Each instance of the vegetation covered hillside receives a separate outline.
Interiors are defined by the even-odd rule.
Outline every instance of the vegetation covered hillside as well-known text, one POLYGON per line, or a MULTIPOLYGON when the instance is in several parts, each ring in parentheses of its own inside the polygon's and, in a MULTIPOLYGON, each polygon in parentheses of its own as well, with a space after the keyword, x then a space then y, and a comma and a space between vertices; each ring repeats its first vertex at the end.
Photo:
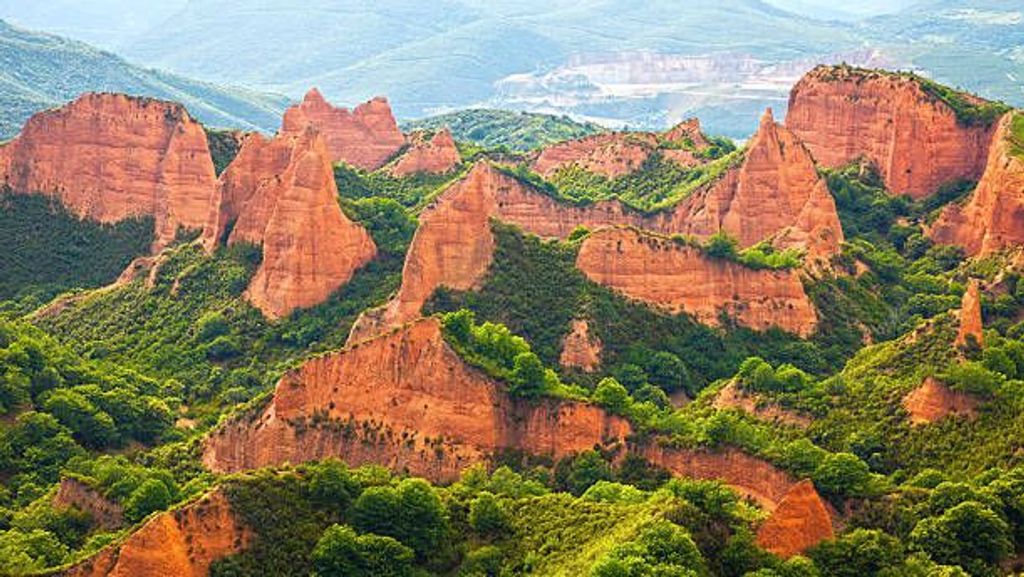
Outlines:
MULTIPOLYGON (((166 574, 424 577, 588 576, 593 577, 811 577, 1011 575, 1024 569, 1024 273, 1020 245, 976 253, 931 239, 932 225, 950 206, 976 199, 976 182, 953 181, 915 200, 888 191, 878 169, 862 159, 833 169, 815 165, 798 140, 766 115, 761 139, 743 149, 715 137, 700 146, 648 133, 647 156, 609 177, 596 172, 620 159, 576 141, 561 149, 572 160, 545 176, 535 170, 539 146, 589 133, 592 127, 553 118, 487 112, 442 117, 423 128, 451 127, 459 145, 444 170, 398 175, 392 169, 420 141, 410 142, 376 171, 329 161, 325 145, 272 155, 265 180, 249 184, 247 169, 262 161, 230 132, 210 132, 217 172, 231 175, 208 193, 237 212, 219 224, 233 241, 184 231, 153 255, 151 217, 101 226, 25 191, 4 191, 0 204, 0 574, 166 574), (374 256, 324 300, 271 320, 253 303, 252 288, 288 246, 301 274, 332 265, 302 229, 310 192, 331 191, 311 212, 340 212, 372 237, 374 256), (743 245, 722 224, 781 212, 772 203, 794 203, 772 234, 743 245), (671 295, 682 284, 729 286, 728 305, 702 317, 696 309, 719 294, 662 302, 635 287, 671 295), (710 212, 721 220, 710 234, 655 230, 671 217, 692 222, 710 212), (834 243, 812 255, 810 234, 829 234, 800 220, 835 222, 834 243), (736 305, 731 283, 755 296, 736 305), (752 308, 766 323, 742 322, 752 308), (778 323, 802 315, 803 327, 778 323), (666 261, 681 269, 659 274, 666 261)), ((1017 116, 1006 119, 1014 159, 1021 131, 1017 116)), ((631 132, 608 139, 618 154, 640 136, 631 132)), ((959 92, 935 86, 933 98, 962 98, 959 92)))

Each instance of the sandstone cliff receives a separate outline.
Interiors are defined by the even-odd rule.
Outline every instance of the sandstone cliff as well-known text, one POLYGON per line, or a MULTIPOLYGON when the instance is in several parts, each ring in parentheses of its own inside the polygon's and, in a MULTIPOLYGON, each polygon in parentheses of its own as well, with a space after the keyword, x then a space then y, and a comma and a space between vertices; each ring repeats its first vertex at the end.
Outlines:
POLYGON ((502 386, 463 362, 443 339, 439 320, 427 318, 337 353, 312 360, 281 378, 270 405, 256 417, 238 419, 213 432, 205 443, 203 461, 211 469, 224 472, 336 456, 352 465, 375 463, 438 482, 454 480, 466 466, 487 461, 499 450, 510 449, 558 458, 603 445, 621 443, 631 430, 627 422, 590 404, 546 399, 536 402, 519 401, 508 397, 502 386))
POLYGON ((590 333, 589 323, 584 319, 575 319, 572 323, 570 332, 564 337, 562 344, 562 351, 560 357, 560 364, 567 368, 575 368, 587 372, 593 372, 600 366, 601 360, 602 343, 598 337, 590 333))
POLYGON ((932 377, 927 377, 922 384, 906 395, 901 402, 909 414, 909 421, 915 425, 933 423, 952 415, 958 415, 973 417, 976 413, 978 403, 977 399, 968 394, 952 390, 932 377))
POLYGON ((47 194, 55 197, 75 215, 107 223, 116 222, 132 216, 151 215, 156 221, 156 248, 161 248, 174 238, 178 228, 201 229, 217 182, 204 129, 178 104, 117 94, 86 94, 67 105, 33 115, 15 140, 0 147, 0 182, 18 192, 47 194))
POLYGON ((769 518, 762 524, 757 533, 757 545, 781 557, 786 558, 802 553, 824 540, 832 539, 834 535, 831 514, 810 480, 804 480, 792 487, 769 518))
POLYGON ((673 313, 689 313, 705 324, 718 325, 721 314, 733 318, 741 325, 760 330, 775 327, 804 336, 811 334, 817 325, 817 315, 796 271, 755 270, 730 261, 713 259, 704 255, 701 249, 683 245, 673 240, 648 234, 629 228, 603 229, 590 235, 582 244, 576 262, 578 268, 593 281, 610 287, 630 297, 659 306, 673 313))
POLYGON ((454 170, 461 161, 461 157, 450 132, 447 128, 439 131, 430 138, 424 133, 420 132, 411 134, 408 139, 410 143, 408 149, 388 169, 389 173, 397 177, 405 177, 420 173, 425 174, 443 174, 454 170))
POLYGON ((366 170, 375 170, 381 167, 405 145, 405 138, 399 129, 386 98, 379 97, 362 104, 351 111, 344 108, 336 108, 326 101, 317 89, 313 88, 305 96, 301 103, 290 108, 285 112, 281 133, 288 135, 301 134, 310 125, 319 130, 326 138, 331 160, 335 162, 341 161, 366 170))
POLYGON ((631 448, 648 461, 666 469, 673 475, 704 480, 720 480, 769 511, 774 511, 791 488, 796 482, 793 477, 764 460, 750 455, 734 448, 727 448, 722 450, 684 449, 662 446, 654 442, 631 448))
POLYGON ((966 126, 959 122, 953 108, 922 90, 920 81, 905 75, 855 69, 843 66, 821 66, 808 73, 791 91, 786 125, 802 139, 820 164, 837 168, 863 156, 878 167, 888 188, 894 193, 921 198, 935 192, 941 185, 958 180, 978 180, 984 168, 993 127, 984 125, 966 126))
POLYGON ((1024 142, 1019 142, 1014 138, 1013 125, 1024 126, 1024 113, 1008 113, 1002 120, 994 136, 985 170, 977 187, 965 204, 948 205, 930 231, 930 236, 938 243, 962 246, 969 255, 986 255, 1016 245, 1024 244, 1024 142))
POLYGON ((983 346, 983 329, 979 283, 978 279, 971 279, 963 296, 960 312, 960 324, 955 342, 955 346, 962 346, 968 343, 969 337, 979 346, 983 346))
POLYGON ((62 572, 66 577, 207 577, 212 562, 243 550, 251 540, 251 531, 242 525, 232 512, 226 497, 218 489, 196 501, 179 509, 156 515, 123 541, 109 546, 88 559, 62 572))
POLYGON ((263 260, 246 293, 247 298, 270 318, 282 317, 295 309, 317 305, 349 280, 355 271, 376 256, 376 247, 366 230, 349 220, 341 211, 329 155, 324 139, 311 127, 300 133, 268 140, 260 135, 249 136, 236 158, 221 176, 216 197, 210 208, 203 241, 210 250, 220 242, 231 244, 246 242, 263 246, 263 260))

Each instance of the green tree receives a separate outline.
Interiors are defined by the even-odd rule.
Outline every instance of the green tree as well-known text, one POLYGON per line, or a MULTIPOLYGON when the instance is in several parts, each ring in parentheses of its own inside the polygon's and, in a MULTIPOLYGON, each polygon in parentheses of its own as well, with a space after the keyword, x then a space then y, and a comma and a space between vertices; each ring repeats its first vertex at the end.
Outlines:
POLYGON ((855 529, 835 540, 823 542, 809 552, 809 556, 819 567, 824 575, 832 577, 863 577, 867 575, 876 575, 883 570, 897 566, 903 559, 903 548, 897 539, 878 530, 855 529))
POLYGON ((825 493, 832 496, 862 496, 866 494, 870 480, 870 471, 867 465, 855 455, 848 453, 832 453, 827 456, 814 472, 813 479, 816 486, 825 493))
POLYGON ((156 479, 147 479, 132 492, 125 503, 125 514, 129 520, 136 522, 144 518, 152 512, 166 509, 171 503, 172 497, 165 483, 156 479))
POLYGON ((521 397, 532 398, 539 396, 544 392, 546 385, 546 372, 542 362, 534 352, 521 352, 514 357, 512 376, 512 385, 509 390, 513 395, 521 397))
POLYGON ((723 230, 720 230, 708 238, 704 246, 705 253, 712 258, 734 260, 738 258, 738 241, 723 230))
POLYGON ((486 491, 481 493, 471 502, 468 520, 474 531, 482 537, 492 539, 500 536, 510 528, 508 515, 500 501, 491 493, 486 491))
POLYGON ((350 577, 363 574, 365 569, 357 535, 351 527, 334 524, 327 528, 317 543, 312 553, 313 566, 318 577, 350 577))
POLYGON ((698 392, 689 388, 691 378, 687 367, 675 354, 665 351, 658 351, 651 356, 645 367, 649 382, 669 392, 685 389, 690 393, 698 392))
POLYGON ((599 481, 609 481, 613 478, 611 468, 607 461, 596 451, 591 450, 581 453, 569 463, 567 472, 564 476, 563 486, 571 493, 578 496, 582 495, 586 490, 599 481))
POLYGON ((911 532, 910 539, 913 546, 929 555, 932 559, 941 564, 960 565, 972 573, 984 571, 986 566, 994 566, 1011 554, 1013 550, 1009 525, 989 508, 978 502, 967 501, 948 509, 941 516, 922 519, 911 532))
POLYGON ((613 414, 621 415, 625 415, 632 403, 631 399, 628 392, 625 387, 613 378, 608 377, 601 380, 597 386, 593 394, 593 401, 613 414))

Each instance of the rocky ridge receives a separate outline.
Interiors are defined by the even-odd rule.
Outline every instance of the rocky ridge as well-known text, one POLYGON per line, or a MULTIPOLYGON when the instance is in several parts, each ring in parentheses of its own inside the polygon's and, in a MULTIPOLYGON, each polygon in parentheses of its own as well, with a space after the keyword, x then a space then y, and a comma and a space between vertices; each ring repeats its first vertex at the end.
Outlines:
POLYGON ((252 538, 252 532, 236 518, 225 495, 220 490, 215 490, 203 497, 179 509, 160 513, 150 518, 144 525, 121 542, 112 544, 85 560, 61 572, 64 577, 165 577, 170 575, 185 577, 205 577, 214 561, 238 552, 247 547, 252 538))
POLYGON ((703 323, 717 327, 723 314, 744 326, 760 330, 776 327, 804 336, 811 334, 817 326, 817 314, 795 270, 756 270, 731 261, 711 258, 700 249, 631 228, 613 228, 596 231, 583 241, 576 262, 577 267, 591 280, 614 289, 632 298, 657 305, 673 313, 689 313, 703 323))

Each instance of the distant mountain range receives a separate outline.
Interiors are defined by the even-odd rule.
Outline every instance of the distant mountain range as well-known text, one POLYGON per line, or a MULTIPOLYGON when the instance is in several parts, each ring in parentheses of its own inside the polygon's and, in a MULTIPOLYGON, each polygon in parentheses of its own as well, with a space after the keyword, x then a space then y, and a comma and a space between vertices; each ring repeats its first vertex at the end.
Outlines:
POLYGON ((0 14, 78 37, 97 38, 132 61, 213 82, 226 82, 297 97, 315 85, 332 101, 353 104, 378 94, 388 94, 398 116, 407 120, 469 107, 502 108, 567 115, 612 126, 665 127, 687 116, 699 115, 710 132, 747 137, 765 106, 784 112, 788 87, 815 63, 841 63, 917 70, 940 81, 1023 106, 1024 8, 998 0, 858 0, 841 5, 823 0, 653 0, 641 3, 628 0, 461 0, 364 2, 360 0, 310 0, 299 5, 283 0, 174 0, 143 12, 123 0, 99 0, 85 5, 59 0, 60 11, 15 0, 0 0, 0 14), (104 28, 103 11, 124 10, 130 17, 104 28))
POLYGON ((17 134, 26 119, 33 113, 68 101, 87 91, 113 91, 172 100, 184 104, 193 116, 208 125, 274 131, 279 125, 282 112, 289 102, 287 97, 234 87, 226 87, 132 65, 120 57, 79 42, 52 35, 25 31, 0 20, 0 140, 17 134))

